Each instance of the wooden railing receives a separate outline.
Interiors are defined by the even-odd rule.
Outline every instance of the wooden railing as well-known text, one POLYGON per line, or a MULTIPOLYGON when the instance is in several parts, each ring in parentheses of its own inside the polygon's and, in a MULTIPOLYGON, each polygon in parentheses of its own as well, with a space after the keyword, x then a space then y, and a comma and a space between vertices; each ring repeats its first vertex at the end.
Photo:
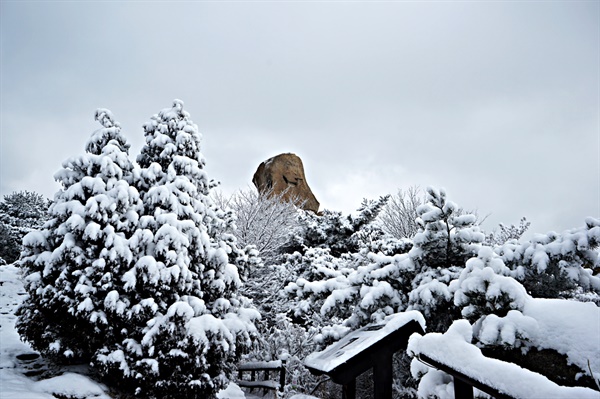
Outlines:
POLYGON ((474 399, 473 387, 492 396, 497 399, 517 399, 517 398, 501 392, 492 387, 474 379, 463 373, 456 370, 449 365, 437 361, 421 353, 418 358, 421 362, 429 366, 437 369, 453 376, 455 398, 460 399, 474 399))

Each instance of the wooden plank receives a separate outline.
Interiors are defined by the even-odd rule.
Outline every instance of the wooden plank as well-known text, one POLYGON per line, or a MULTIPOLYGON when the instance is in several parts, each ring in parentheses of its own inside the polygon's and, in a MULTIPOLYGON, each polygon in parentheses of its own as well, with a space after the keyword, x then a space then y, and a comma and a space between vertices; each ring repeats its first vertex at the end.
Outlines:
POLYGON ((392 363, 392 352, 380 352, 374 360, 373 374, 374 390, 374 397, 378 399, 392 399, 393 372, 392 363))
POLYGON ((274 361, 254 362, 249 362, 241 363, 238 367, 238 371, 244 371, 261 370, 259 371, 268 370, 278 370, 282 368, 283 364, 281 360, 274 361))
POLYGON ((356 397, 356 380, 354 379, 342 386, 342 399, 355 399, 356 397))
POLYGON ((276 381, 253 381, 241 380, 236 382, 237 385, 241 387, 252 388, 260 388, 267 389, 276 390, 280 389, 280 384, 276 381))
POLYGON ((468 399, 472 399, 474 398, 473 391, 473 386, 470 385, 455 377, 453 377, 454 383, 454 390, 455 398, 468 399))
MULTIPOLYGON (((481 382, 472 378, 465 374, 454 369, 450 366, 432 359, 424 354, 418 355, 418 359, 425 364, 445 372, 453 376, 455 384, 455 390, 456 388, 457 379, 459 382, 459 389, 462 389, 461 384, 466 384, 490 395, 498 399, 520 399, 500 391, 481 382)), ((471 399, 472 397, 472 388, 471 390, 471 399)), ((519 383, 517 380, 515 383, 519 383)))

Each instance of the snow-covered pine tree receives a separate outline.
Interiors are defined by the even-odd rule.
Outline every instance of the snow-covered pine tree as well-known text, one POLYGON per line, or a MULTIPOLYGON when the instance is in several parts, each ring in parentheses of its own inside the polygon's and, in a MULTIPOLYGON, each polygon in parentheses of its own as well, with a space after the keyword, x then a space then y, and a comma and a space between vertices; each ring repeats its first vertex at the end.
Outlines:
POLYGON ((386 204, 390 196, 386 195, 376 200, 363 199, 361 205, 354 215, 344 215, 340 212, 325 210, 319 215, 309 212, 302 214, 298 221, 301 226, 301 234, 293 237, 285 250, 289 253, 296 251, 303 252, 305 248, 328 248, 333 256, 338 256, 344 253, 357 252, 361 246, 365 245, 373 236, 380 237, 376 230, 381 234, 381 229, 371 229, 373 223, 386 204))
POLYGON ((428 198, 426 203, 417 208, 419 231, 413 238, 414 245, 422 250, 418 257, 422 264, 432 268, 438 267, 463 266, 467 259, 476 255, 479 247, 485 237, 476 224, 477 220, 475 215, 461 212, 455 203, 446 200, 446 193, 444 189, 439 190, 429 187, 427 189, 428 198))
POLYGON ((240 257, 244 253, 235 247, 235 240, 226 231, 231 220, 214 206, 209 194, 213 186, 204 169, 205 161, 200 151, 200 134, 179 100, 175 100, 172 108, 164 109, 144 125, 146 143, 137 160, 141 169, 136 183, 143 201, 143 214, 130 242, 136 261, 122 276, 123 286, 109 293, 113 317, 119 317, 126 326, 122 340, 105 349, 98 359, 102 372, 143 397, 176 398, 212 398, 225 385, 242 353, 249 348, 255 328, 253 322, 259 315, 237 291, 241 284, 237 268, 230 261, 230 257, 240 257))
POLYGON ((110 340, 113 328, 107 322, 104 305, 106 296, 111 289, 120 268, 132 261, 132 255, 127 244, 127 236, 136 224, 139 198, 135 189, 129 186, 133 165, 128 156, 129 147, 110 111, 100 108, 94 117, 104 126, 93 133, 86 146, 86 154, 65 160, 63 167, 54 177, 62 186, 49 210, 50 221, 41 230, 29 233, 23 241, 22 265, 29 297, 18 311, 19 318, 16 326, 22 337, 43 354, 62 362, 85 360, 89 361, 105 340, 110 340))
POLYGON ((565 231, 560 234, 553 232, 534 235, 530 241, 521 244, 514 240, 510 240, 502 245, 495 246, 495 251, 502 257, 504 262, 508 267, 516 272, 516 277, 525 287, 530 295, 535 297, 556 298, 569 298, 585 292, 593 292, 600 293, 599 281, 594 271, 600 269, 600 258, 598 252, 600 245, 600 220, 591 217, 585 219, 585 226, 565 231))
POLYGON ((24 236, 29 232, 33 230, 40 229, 47 220, 47 213, 50 203, 50 201, 40 194, 32 191, 25 190, 5 195, 3 201, 0 202, 0 257, 9 263, 16 261, 19 257, 21 250, 21 243, 24 236))
MULTIPOLYGON (((393 243, 386 237, 378 241, 401 252, 384 253, 376 243, 364 246, 360 251, 331 259, 321 256, 317 262, 306 256, 312 252, 308 250, 301 260, 307 264, 306 269, 295 282, 286 286, 286 292, 298 301, 294 309, 296 313, 305 314, 319 311, 324 318, 340 325, 348 331, 382 319, 386 316, 410 308, 419 310, 427 317, 429 329, 443 330, 448 327, 453 317, 460 316, 458 309, 452 303, 452 294, 448 286, 452 280, 457 278, 467 259, 477 254, 484 235, 475 224, 476 216, 467 214, 458 214, 456 205, 446 199, 445 191, 428 188, 428 202, 418 208, 420 230, 415 236, 412 244, 399 240, 393 243)), ((323 329, 323 339, 339 336, 339 326, 323 329)))

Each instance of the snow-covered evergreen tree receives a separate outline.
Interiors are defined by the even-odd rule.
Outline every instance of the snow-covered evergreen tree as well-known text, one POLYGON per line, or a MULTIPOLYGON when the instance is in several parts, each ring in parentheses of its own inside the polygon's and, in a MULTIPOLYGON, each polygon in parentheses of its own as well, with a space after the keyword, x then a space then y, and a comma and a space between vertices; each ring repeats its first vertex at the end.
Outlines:
POLYGON ((381 237, 381 229, 371 229, 373 223, 389 199, 389 195, 375 200, 364 199, 356 213, 352 215, 344 215, 340 212, 325 210, 319 215, 307 211, 301 215, 299 221, 301 226, 300 233, 293 237, 287 245, 286 251, 291 254, 295 251, 303 252, 305 248, 328 248, 333 256, 338 256, 344 253, 356 252, 370 241, 375 240, 381 237))
POLYGON ((123 285, 110 292, 105 305, 112 309, 111 316, 124 326, 120 339, 103 349, 97 360, 102 371, 139 395, 146 397, 175 398, 211 398, 226 385, 234 367, 242 353, 249 348, 255 329, 253 322, 259 315, 238 292, 241 282, 237 267, 229 261, 236 261, 245 254, 235 246, 235 240, 227 231, 232 219, 214 205, 208 193, 213 186, 204 169, 205 161, 200 151, 200 134, 180 101, 176 100, 171 108, 164 109, 144 125, 146 143, 137 160, 141 169, 135 181, 143 201, 143 210, 138 225, 129 242, 135 261, 121 276, 123 285))
POLYGON ((457 214, 457 207, 446 199, 445 191, 428 188, 428 202, 418 208, 420 229, 411 242, 384 237, 368 245, 364 245, 359 251, 340 257, 334 257, 327 252, 316 259, 309 259, 314 250, 307 251, 303 260, 307 268, 295 282, 288 285, 286 291, 298 300, 294 311, 298 314, 309 314, 316 311, 331 324, 323 329, 323 340, 339 337, 341 332, 352 330, 374 321, 382 320, 385 316, 408 309, 417 309, 432 319, 429 327, 442 330, 449 326, 453 318, 460 315, 452 303, 452 295, 447 284, 457 278, 467 259, 476 254, 484 235, 475 224, 476 216, 468 214, 457 214))
POLYGON ((490 246, 497 245, 502 245, 506 243, 511 240, 519 240, 528 229, 531 223, 523 216, 520 220, 518 227, 513 224, 508 226, 503 223, 499 223, 499 230, 495 231, 486 235, 485 243, 490 246))
POLYGON ((418 223, 421 229, 413 238, 415 246, 421 247, 422 253, 417 256, 423 264, 429 267, 447 267, 464 265, 465 261, 476 254, 478 249, 478 244, 482 243, 485 237, 476 225, 477 219, 475 215, 461 212, 456 204, 447 200, 445 190, 438 190, 427 187, 428 201, 417 209, 419 216, 418 223))
POLYGON ((8 263, 12 263, 18 259, 20 255, 21 249, 21 243, 18 239, 13 229, 3 223, 0 222, 0 265, 4 265, 8 263))
POLYGON ((502 245, 495 246, 495 250, 502 258, 505 264, 511 269, 515 271, 515 276, 525 287, 532 296, 536 297, 557 298, 561 297, 568 298, 574 295, 579 291, 590 292, 600 292, 599 280, 593 276, 595 270, 600 269, 600 258, 598 252, 600 245, 600 220, 592 218, 587 218, 583 227, 569 230, 559 234, 554 232, 534 235, 530 241, 521 244, 514 240, 510 240, 502 245))
POLYGON ((41 228, 48 218, 47 213, 50 201, 40 194, 32 191, 25 190, 5 195, 3 201, 0 202, 0 258, 4 258, 5 262, 12 263, 18 259, 21 251, 21 243, 23 238, 28 232, 41 228))
POLYGON ((29 233, 23 241, 22 265, 29 297, 19 309, 18 332, 39 351, 60 361, 89 360, 105 340, 110 340, 113 328, 107 321, 104 304, 107 293, 111 290, 120 269, 133 260, 126 238, 137 222, 139 198, 135 189, 129 186, 133 165, 128 156, 129 147, 110 111, 100 108, 94 117, 104 126, 92 134, 86 146, 86 154, 66 160, 61 170, 54 176, 62 185, 48 212, 50 219, 41 230, 29 233))

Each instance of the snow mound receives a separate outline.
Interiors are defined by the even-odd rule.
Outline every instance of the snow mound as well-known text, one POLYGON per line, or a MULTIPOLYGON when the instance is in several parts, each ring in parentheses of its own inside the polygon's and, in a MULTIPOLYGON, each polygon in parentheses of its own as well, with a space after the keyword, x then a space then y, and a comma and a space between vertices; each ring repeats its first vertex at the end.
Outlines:
MULTIPOLYGON (((588 388, 559 386, 544 376, 522 368, 518 365, 495 359, 485 357, 479 348, 471 344, 472 334, 472 328, 467 320, 458 320, 453 323, 446 333, 431 333, 424 336, 413 334, 410 339, 407 350, 412 356, 424 355, 501 392, 503 392, 515 397, 530 398, 537 397, 549 399, 575 398, 600 398, 600 393, 588 388)), ((422 378, 419 387, 419 397, 426 397, 431 392, 435 391, 440 394, 440 377, 439 372, 434 372, 433 376, 438 378, 422 378)), ((415 364, 411 369, 418 375, 424 370, 415 364)))

